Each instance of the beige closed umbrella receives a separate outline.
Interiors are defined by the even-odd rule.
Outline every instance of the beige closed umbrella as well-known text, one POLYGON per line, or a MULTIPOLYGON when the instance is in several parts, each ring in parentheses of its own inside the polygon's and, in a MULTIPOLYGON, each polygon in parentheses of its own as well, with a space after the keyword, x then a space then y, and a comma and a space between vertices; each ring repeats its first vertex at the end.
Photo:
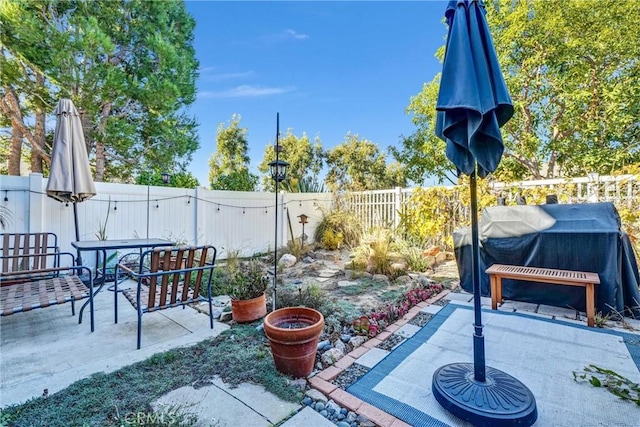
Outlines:
MULTIPOLYGON (((77 203, 88 199, 96 195, 96 191, 91 172, 80 116, 72 101, 68 99, 61 99, 54 113, 57 117, 52 150, 50 174, 46 189, 47 195, 61 202, 68 202, 73 203, 75 232, 76 241, 80 240, 78 226, 77 203)), ((80 256, 77 263, 81 263, 80 256)))

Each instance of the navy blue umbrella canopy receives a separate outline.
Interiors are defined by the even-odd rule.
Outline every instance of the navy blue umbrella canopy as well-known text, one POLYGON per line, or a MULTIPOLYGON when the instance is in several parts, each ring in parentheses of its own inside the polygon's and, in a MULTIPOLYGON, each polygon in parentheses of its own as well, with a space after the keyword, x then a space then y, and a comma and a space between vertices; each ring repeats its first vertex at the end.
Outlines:
POLYGON ((537 420, 537 409, 534 396, 522 383, 510 375, 485 365, 484 337, 481 315, 478 224, 476 180, 478 176, 484 178, 498 167, 504 151, 504 147, 500 129, 513 115, 514 109, 497 57, 485 16, 486 12, 481 0, 454 0, 449 2, 445 14, 449 29, 437 106, 436 135, 446 142, 446 154, 460 173, 470 175, 471 227, 474 303, 473 364, 464 362, 447 364, 437 369, 433 374, 432 387, 433 395, 443 407, 456 416, 477 426, 530 426, 537 420))
POLYGON ((470 176, 477 167, 478 176, 485 177, 497 168, 504 150, 500 129, 512 116, 514 111, 512 103, 497 57, 490 32, 485 19, 485 10, 482 2, 471 0, 455 0, 449 2, 445 14, 449 27, 445 56, 437 105, 436 135, 447 142, 446 154, 460 172, 470 176))

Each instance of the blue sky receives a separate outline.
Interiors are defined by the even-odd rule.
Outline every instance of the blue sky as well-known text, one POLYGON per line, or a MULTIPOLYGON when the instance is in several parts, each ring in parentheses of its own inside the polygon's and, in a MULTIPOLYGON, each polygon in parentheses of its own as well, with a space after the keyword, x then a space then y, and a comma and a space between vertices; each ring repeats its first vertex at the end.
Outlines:
POLYGON ((318 135, 325 149, 341 144, 349 131, 375 143, 386 153, 388 146, 399 145, 401 135, 409 136, 415 128, 405 111, 412 97, 420 92, 424 83, 430 81, 442 69, 434 54, 446 39, 446 26, 441 22, 447 1, 340 2, 336 1, 307 2, 186 1, 187 10, 196 20, 195 47, 200 66, 197 101, 189 109, 199 123, 200 147, 188 169, 199 179, 201 185, 208 186, 208 160, 215 151, 217 127, 221 123, 227 124, 234 113, 241 116, 240 126, 247 128, 252 171, 256 174, 266 146, 274 144, 276 131, 276 113, 280 113, 280 130, 283 135, 290 127, 298 137, 304 132, 313 140, 318 135))

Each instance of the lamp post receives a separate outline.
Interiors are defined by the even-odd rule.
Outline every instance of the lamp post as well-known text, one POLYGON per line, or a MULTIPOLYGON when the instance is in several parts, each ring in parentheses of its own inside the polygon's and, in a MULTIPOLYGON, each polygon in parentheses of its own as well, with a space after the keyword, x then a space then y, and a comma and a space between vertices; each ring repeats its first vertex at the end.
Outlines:
POLYGON ((278 260, 277 255, 278 233, 278 195, 279 183, 283 181, 286 177, 286 170, 289 163, 279 159, 279 153, 281 150, 279 143, 279 113, 277 113, 277 125, 275 149, 276 160, 269 163, 270 171, 272 179, 274 179, 275 183, 275 235, 274 258, 274 273, 273 296, 273 310, 277 309, 276 308, 277 280, 277 268, 278 260))

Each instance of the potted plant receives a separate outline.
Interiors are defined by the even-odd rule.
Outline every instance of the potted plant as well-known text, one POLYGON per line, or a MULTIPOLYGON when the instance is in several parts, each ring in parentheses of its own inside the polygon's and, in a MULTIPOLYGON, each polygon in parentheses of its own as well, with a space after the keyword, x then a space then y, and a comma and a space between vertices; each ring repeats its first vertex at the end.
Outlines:
POLYGON ((277 370, 293 377, 307 377, 313 370, 319 337, 324 327, 324 317, 319 311, 307 307, 299 306, 281 308, 269 313, 264 320, 264 331, 270 343, 271 351, 277 370))
POLYGON ((226 292, 231 299, 232 312, 232 316, 235 321, 241 323, 245 323, 254 321, 264 317, 267 313, 265 292, 270 280, 265 275, 257 261, 253 260, 231 269, 228 273, 226 292))

